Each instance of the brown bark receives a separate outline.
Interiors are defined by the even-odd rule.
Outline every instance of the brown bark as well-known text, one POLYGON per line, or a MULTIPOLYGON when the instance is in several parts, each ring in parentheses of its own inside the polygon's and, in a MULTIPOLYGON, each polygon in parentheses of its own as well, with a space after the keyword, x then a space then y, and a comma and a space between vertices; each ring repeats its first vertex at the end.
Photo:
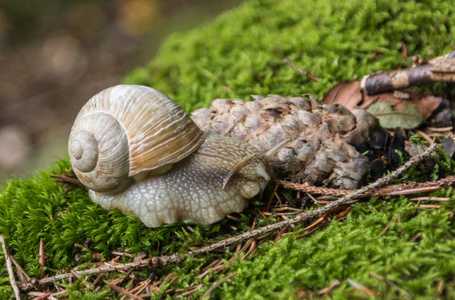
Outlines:
POLYGON ((455 82, 455 50, 449 54, 444 56, 438 57, 432 60, 427 64, 413 67, 406 69, 389 72, 381 72, 365 76, 362 80, 361 84, 361 88, 371 95, 391 91, 398 89, 430 83, 439 82, 455 82))

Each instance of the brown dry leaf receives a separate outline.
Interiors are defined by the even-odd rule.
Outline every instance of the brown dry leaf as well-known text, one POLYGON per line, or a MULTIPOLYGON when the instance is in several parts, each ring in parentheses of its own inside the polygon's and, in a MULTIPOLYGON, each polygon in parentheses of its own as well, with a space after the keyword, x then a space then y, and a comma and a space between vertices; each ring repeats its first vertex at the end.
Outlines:
POLYGON ((437 97, 430 95, 422 98, 418 100, 411 100, 412 102, 416 107, 422 115, 424 118, 424 120, 428 119, 428 118, 433 112, 435 110, 438 108, 443 99, 441 97, 437 97))
MULTIPOLYGON (((421 114, 424 120, 428 119, 428 118, 439 106, 442 101, 442 98, 431 95, 426 95, 425 93, 415 90, 408 90, 403 93, 399 93, 407 95, 406 102, 411 102, 421 114)), ((375 95, 364 95, 364 99, 360 107, 364 108, 368 107, 372 103, 376 101, 381 102, 385 102, 389 101, 394 102, 398 104, 403 102, 403 98, 397 98, 396 93, 392 92, 388 92, 375 95)))
POLYGON ((390 101, 394 102, 398 104, 403 102, 404 99, 411 102, 417 109, 423 117, 425 121, 440 104, 443 98, 432 96, 416 90, 397 91, 382 93, 374 95, 369 95, 361 92, 360 85, 360 81, 346 81, 338 84, 333 87, 327 92, 322 100, 323 104, 339 104, 344 106, 351 111, 357 106, 364 108, 366 108, 374 102, 377 101, 381 102, 390 101))
POLYGON ((362 93, 360 87, 360 81, 346 81, 338 84, 333 87, 327 92, 322 100, 323 104, 329 104, 333 105, 336 104, 340 104, 348 108, 351 112, 362 100, 362 93))

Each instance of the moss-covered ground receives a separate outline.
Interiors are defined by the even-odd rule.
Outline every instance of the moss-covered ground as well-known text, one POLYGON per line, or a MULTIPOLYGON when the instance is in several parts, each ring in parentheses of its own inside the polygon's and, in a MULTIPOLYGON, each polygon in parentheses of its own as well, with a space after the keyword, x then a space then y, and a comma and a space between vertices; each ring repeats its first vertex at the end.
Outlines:
MULTIPOLYGON (((402 51, 404 45, 409 55, 436 56, 450 52, 454 43, 455 7, 450 1, 434 0, 429 1, 367 0, 340 1, 332 0, 312 1, 308 0, 256 1, 246 2, 201 28, 169 37, 149 65, 131 72, 125 79, 125 83, 149 85, 170 95, 188 111, 205 106, 214 98, 247 98, 251 94, 281 94, 290 96, 311 93, 320 96, 336 83, 383 70, 391 70, 411 64, 410 58, 404 58, 402 51), (317 82, 309 80, 281 61, 287 56, 295 65, 321 79, 317 82)), ((219 285, 213 292, 214 297, 226 299, 283 299, 318 296, 317 292, 337 279, 342 282, 327 295, 334 299, 367 298, 363 291, 356 290, 347 280, 350 279, 367 287, 384 299, 410 298, 415 299, 455 298, 455 227, 453 215, 454 193, 449 189, 432 193, 433 196, 450 197, 439 209, 419 208, 405 196, 381 201, 377 199, 355 204, 346 219, 329 223, 308 237, 295 240, 292 234, 276 242, 266 242, 254 255, 233 264, 227 274, 238 272, 232 279, 219 285)), ((252 204, 240 217, 244 222, 240 223, 227 219, 208 227, 193 225, 194 233, 182 224, 167 225, 154 230, 143 227, 137 218, 126 216, 117 211, 107 212, 91 202, 86 193, 80 190, 62 197, 62 188, 50 179, 48 169, 26 180, 11 180, 3 183, 0 192, 0 234, 5 236, 12 253, 30 276, 40 277, 43 271, 39 269, 38 258, 39 239, 43 239, 45 251, 49 257, 44 272, 51 275, 57 270, 75 266, 75 254, 82 254, 82 262, 90 261, 91 252, 97 252, 110 259, 112 250, 129 249, 132 254, 142 250, 154 255, 188 252, 188 247, 203 245, 236 233, 228 226, 234 224, 241 232, 258 216, 252 204), (79 249, 74 244, 83 244, 88 237, 94 242, 94 249, 79 249)), ((172 269, 181 277, 172 284, 177 288, 187 288, 191 282, 205 282, 197 278, 200 268, 212 258, 208 254, 158 271, 158 275, 165 275, 172 269)), ((0 298, 9 299, 13 295, 8 282, 4 258, 0 255, 0 298)), ((73 284, 71 298, 103 299, 107 296, 117 298, 107 287, 101 293, 81 292, 73 284)), ((444 158, 437 168, 453 174, 453 161, 444 158)), ((59 161, 52 171, 60 172, 61 167, 69 168, 68 161, 59 161)), ((206 284, 192 297, 200 297, 212 284, 206 284)), ((407 174, 412 179, 419 179, 416 170, 407 174)), ((449 86, 440 84, 436 91, 445 91, 449 86)), ((216 281, 226 275, 216 275, 216 281)))

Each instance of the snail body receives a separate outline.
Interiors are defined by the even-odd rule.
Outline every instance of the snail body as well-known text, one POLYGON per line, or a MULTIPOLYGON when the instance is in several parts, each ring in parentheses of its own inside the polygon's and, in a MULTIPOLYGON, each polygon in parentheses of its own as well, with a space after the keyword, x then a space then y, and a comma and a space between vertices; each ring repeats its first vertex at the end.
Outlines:
POLYGON ((156 227, 162 224, 183 221, 189 222, 194 221, 204 225, 211 224, 222 219, 229 213, 244 211, 248 204, 248 200, 261 192, 270 178, 264 168, 262 177, 257 177, 255 167, 263 165, 266 160, 262 154, 257 155, 228 182, 226 188, 222 190, 223 182, 230 171, 245 157, 254 153, 258 153, 257 149, 249 144, 218 135, 210 135, 194 153, 173 165, 172 169, 163 174, 149 176, 143 180, 136 182, 123 191, 115 194, 109 194, 90 191, 91 199, 102 207, 109 210, 116 208, 128 214, 138 216, 147 227, 156 227))
POLYGON ((248 143, 217 135, 206 135, 189 117, 179 105, 165 95, 151 88, 142 86, 119 85, 105 90, 96 95, 82 108, 73 126, 69 141, 69 153, 74 172, 79 179, 89 190, 89 194, 92 200, 108 210, 116 208, 127 214, 137 216, 147 227, 156 227, 166 223, 174 223, 179 221, 196 222, 205 225, 221 220, 230 213, 243 211, 248 204, 248 200, 262 193, 273 172, 269 162, 277 149, 263 153, 248 143))

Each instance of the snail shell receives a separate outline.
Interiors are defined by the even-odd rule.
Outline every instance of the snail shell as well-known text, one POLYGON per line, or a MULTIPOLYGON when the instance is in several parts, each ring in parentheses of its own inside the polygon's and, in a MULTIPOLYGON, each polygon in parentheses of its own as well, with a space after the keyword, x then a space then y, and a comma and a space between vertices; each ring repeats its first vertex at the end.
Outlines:
POLYGON ((79 113, 72 128, 69 140, 69 153, 74 172, 81 182, 89 189, 100 192, 115 192, 124 188, 128 178, 145 171, 152 170, 174 163, 191 154, 204 140, 205 134, 188 116, 180 106, 162 93, 150 87, 130 85, 119 85, 102 91, 90 99, 79 113))

